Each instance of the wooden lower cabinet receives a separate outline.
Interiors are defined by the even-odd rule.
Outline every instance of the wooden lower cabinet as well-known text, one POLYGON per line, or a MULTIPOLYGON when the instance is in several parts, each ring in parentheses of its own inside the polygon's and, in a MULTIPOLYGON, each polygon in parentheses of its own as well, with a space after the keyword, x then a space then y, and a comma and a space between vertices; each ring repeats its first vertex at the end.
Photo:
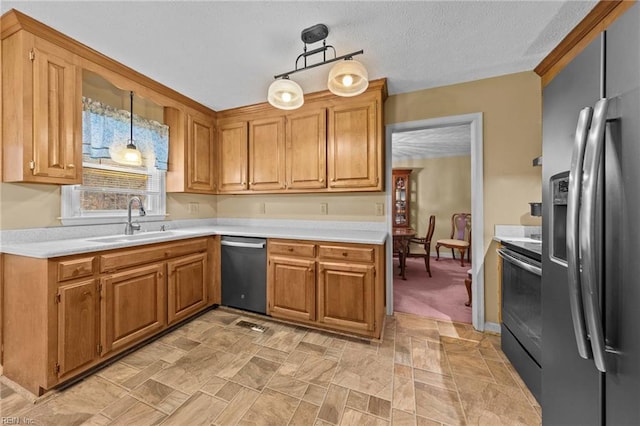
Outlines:
POLYGON ((324 324, 338 326, 370 333, 374 328, 374 266, 357 264, 320 262, 318 274, 319 279, 318 288, 318 321, 324 324))
POLYGON ((268 308, 271 316, 286 319, 314 321, 315 317, 316 294, 315 285, 315 260, 301 259, 273 256, 268 260, 268 280, 271 284, 268 289, 268 308))
POLYGON ((137 268, 102 278, 103 297, 102 302, 102 355, 125 348, 154 334, 166 327, 166 287, 164 277, 164 263, 137 268))
POLYGON ((3 375, 38 395, 102 363, 108 359, 154 336, 169 326, 219 302, 219 238, 205 237, 48 259, 3 254, 2 276, 3 354, 3 375))
POLYGON ((57 299, 58 303, 58 363, 59 369, 58 374, 62 377, 96 360, 100 354, 100 330, 99 326, 100 312, 100 297, 98 280, 91 279, 59 287, 57 299))
POLYGON ((281 240, 270 239, 268 245, 268 314, 274 317, 299 322, 318 327, 362 335, 379 339, 385 312, 383 245, 336 243, 328 243, 313 241, 281 240))
POLYGON ((168 286, 168 323, 170 325, 183 319, 204 308, 207 304, 207 285, 208 257, 206 252, 184 257, 167 262, 168 286))

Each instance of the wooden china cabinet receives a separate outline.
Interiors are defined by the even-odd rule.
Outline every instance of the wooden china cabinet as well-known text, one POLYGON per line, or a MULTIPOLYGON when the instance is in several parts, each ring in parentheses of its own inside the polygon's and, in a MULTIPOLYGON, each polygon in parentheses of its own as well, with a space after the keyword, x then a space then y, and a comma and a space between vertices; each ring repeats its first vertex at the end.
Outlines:
POLYGON ((410 175, 412 171, 411 169, 392 169, 392 176, 393 200, 392 205, 393 211, 392 215, 393 221, 393 227, 400 228, 406 228, 410 227, 410 198, 411 194, 410 187, 410 175))

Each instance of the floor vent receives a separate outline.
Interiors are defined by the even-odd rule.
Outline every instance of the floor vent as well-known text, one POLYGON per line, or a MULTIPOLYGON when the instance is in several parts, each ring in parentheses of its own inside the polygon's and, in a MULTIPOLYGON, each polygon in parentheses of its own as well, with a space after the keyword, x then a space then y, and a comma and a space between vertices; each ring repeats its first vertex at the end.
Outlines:
POLYGON ((241 327, 250 329, 250 330, 262 333, 266 331, 267 329, 266 327, 250 322, 242 320, 235 324, 241 327))

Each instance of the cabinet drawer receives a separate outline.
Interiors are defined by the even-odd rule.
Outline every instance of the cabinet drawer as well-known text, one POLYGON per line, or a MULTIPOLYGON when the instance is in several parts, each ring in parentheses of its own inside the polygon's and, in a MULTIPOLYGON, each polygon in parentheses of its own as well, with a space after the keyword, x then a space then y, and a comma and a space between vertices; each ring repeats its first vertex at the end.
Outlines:
POLYGON ((100 256, 100 272, 113 271, 152 262, 207 250, 207 238, 196 239, 184 240, 181 242, 165 244, 157 244, 140 248, 123 250, 111 253, 112 252, 105 253, 100 256))
POLYGON ((305 243, 279 242, 269 241, 268 248, 270 254, 277 254, 298 256, 305 257, 315 257, 315 244, 305 243))
POLYGON ((319 248, 319 257, 325 259, 332 259, 347 260, 361 262, 374 262, 374 249, 371 247, 365 247, 335 246, 321 245, 319 248))
POLYGON ((57 262, 57 281, 61 282, 77 278, 87 277, 93 275, 94 271, 94 263, 95 257, 92 257, 64 260, 57 262))

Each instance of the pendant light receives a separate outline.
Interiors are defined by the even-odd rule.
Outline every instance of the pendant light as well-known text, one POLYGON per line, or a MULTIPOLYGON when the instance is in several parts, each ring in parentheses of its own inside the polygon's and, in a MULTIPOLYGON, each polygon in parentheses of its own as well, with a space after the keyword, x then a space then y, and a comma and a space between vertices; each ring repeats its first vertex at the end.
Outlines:
POLYGON ((116 155, 112 155, 112 159, 117 162, 121 164, 129 165, 134 166, 138 166, 142 165, 142 156, 140 151, 139 151, 134 143, 133 136, 133 130, 134 126, 133 121, 133 100, 134 94, 132 90, 130 93, 130 138, 124 150, 120 150, 116 155))
POLYGON ((336 95, 346 97, 355 96, 364 92, 369 84, 367 71, 361 63, 353 60, 353 56, 362 54, 363 50, 356 51, 342 56, 336 56, 336 51, 334 47, 326 44, 326 38, 330 32, 325 24, 317 24, 302 31, 301 38, 304 43, 304 51, 297 57, 294 70, 274 76, 276 80, 270 85, 267 100, 273 106, 280 109, 289 110, 298 108, 304 104, 304 95, 301 87, 295 82, 289 79, 289 75, 304 70, 339 61, 332 69, 329 74, 328 85, 329 90, 336 95), (318 54, 322 54, 322 61, 310 64, 307 63, 307 58, 318 54), (307 51, 307 44, 312 44, 323 40, 322 46, 307 51), (329 50, 333 52, 333 58, 326 58, 329 50), (299 67, 299 60, 303 60, 303 65, 299 67))
POLYGON ((289 79, 288 75, 283 77, 283 78, 275 80, 270 86, 268 92, 268 102, 273 106, 280 109, 287 110, 297 109, 304 104, 304 97, 302 89, 299 84, 289 79))
POLYGON ((367 88, 369 84, 368 79, 368 74, 366 68, 359 62, 349 58, 344 61, 340 62, 333 66, 329 74, 328 81, 328 89, 336 95, 344 97, 349 97, 358 95, 364 92, 367 88))

